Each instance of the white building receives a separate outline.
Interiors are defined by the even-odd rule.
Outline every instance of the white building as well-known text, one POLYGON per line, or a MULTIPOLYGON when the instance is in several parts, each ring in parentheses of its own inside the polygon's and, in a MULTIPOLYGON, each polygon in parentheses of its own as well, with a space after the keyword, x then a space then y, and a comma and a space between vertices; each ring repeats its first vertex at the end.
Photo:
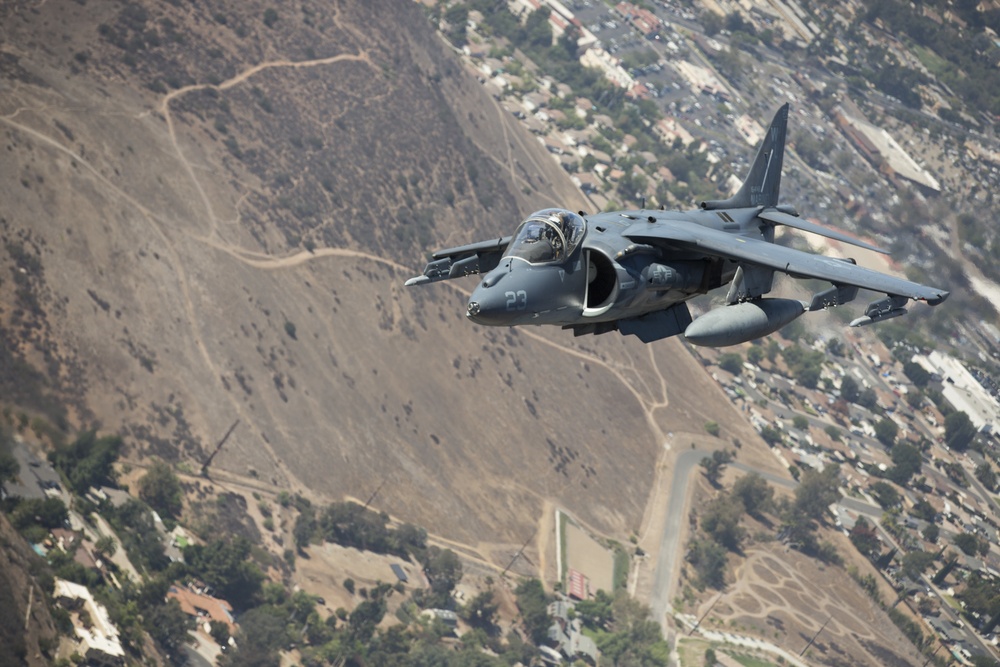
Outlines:
POLYGON ((1000 403, 979 383, 968 369, 959 361, 935 350, 928 356, 915 355, 912 361, 937 374, 941 379, 943 387, 942 394, 955 409, 966 413, 974 426, 979 430, 989 433, 993 432, 1000 421, 1000 403))
POLYGON ((76 612, 73 621, 76 634, 80 641, 78 652, 86 658, 89 664, 102 665, 124 665, 125 655, 116 626, 112 623, 106 608, 95 600, 88 589, 82 585, 56 578, 54 595, 66 609, 76 612), (85 622, 80 618, 85 611, 90 623, 85 622))

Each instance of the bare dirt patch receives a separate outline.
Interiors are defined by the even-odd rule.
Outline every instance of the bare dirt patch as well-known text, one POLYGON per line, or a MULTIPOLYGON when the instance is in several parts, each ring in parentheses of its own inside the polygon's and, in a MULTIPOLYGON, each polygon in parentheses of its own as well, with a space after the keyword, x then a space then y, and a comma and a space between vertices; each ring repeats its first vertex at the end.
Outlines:
MULTIPOLYGON (((328 543, 310 546, 306 551, 308 557, 297 558, 293 582, 309 593, 323 598, 328 612, 339 608, 352 609, 363 599, 360 594, 361 588, 371 588, 380 583, 396 584, 397 579, 391 568, 391 564, 400 564, 409 579, 408 588, 423 588, 426 584, 419 566, 392 556, 386 556, 328 543), (351 593, 343 586, 346 579, 352 579, 355 583, 355 592, 351 593)), ((392 614, 408 593, 389 597, 390 612, 392 614)))
POLYGON ((810 664, 846 665, 914 664, 920 660, 917 651, 860 588, 852 582, 842 568, 826 566, 778 543, 764 543, 747 549, 744 572, 731 587, 727 589, 707 624, 721 627, 755 629, 764 639, 797 654, 822 625, 827 624, 816 643, 810 650, 810 664))
POLYGON ((583 530, 571 521, 566 521, 566 532, 567 566, 584 574, 590 581, 590 587, 592 591, 603 590, 609 593, 613 591, 614 558, 612 553, 583 530))

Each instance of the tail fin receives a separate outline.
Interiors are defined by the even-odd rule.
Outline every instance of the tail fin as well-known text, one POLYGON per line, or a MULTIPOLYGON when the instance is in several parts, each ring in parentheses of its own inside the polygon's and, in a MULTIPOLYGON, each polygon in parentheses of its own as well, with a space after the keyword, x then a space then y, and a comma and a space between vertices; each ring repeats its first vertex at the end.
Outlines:
POLYGON ((749 173, 739 191, 731 198, 724 200, 705 201, 700 204, 703 209, 734 208, 746 208, 756 206, 772 207, 777 205, 778 201, 789 107, 787 102, 777 112, 763 139, 749 173))

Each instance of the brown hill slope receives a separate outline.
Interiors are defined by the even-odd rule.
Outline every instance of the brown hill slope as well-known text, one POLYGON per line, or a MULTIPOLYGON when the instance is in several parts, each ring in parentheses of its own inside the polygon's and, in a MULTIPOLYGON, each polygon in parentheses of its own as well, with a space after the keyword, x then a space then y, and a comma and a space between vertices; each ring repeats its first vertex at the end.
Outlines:
POLYGON ((44 367, 53 390, 84 397, 77 414, 128 434, 138 453, 200 461, 234 421, 240 421, 212 467, 326 497, 365 497, 384 481, 377 506, 456 541, 519 544, 531 533, 546 501, 561 503, 599 531, 621 536, 640 529, 666 431, 693 430, 720 414, 696 389, 703 372, 675 342, 648 348, 617 336, 577 340, 559 331, 483 329, 464 322, 465 285, 403 290, 402 281, 421 267, 427 249, 506 234, 530 210, 558 202, 581 207, 565 175, 477 86, 410 2, 307 2, 269 17, 259 2, 89 4, 55 0, 43 4, 5 3, 0 9, 0 68, 5 88, 0 107, 6 158, 0 163, 5 275, 0 294, 7 304, 0 333, 28 359, 44 367), (685 383, 685 396, 673 393, 678 379, 685 383))
POLYGON ((56 630, 39 579, 46 581, 51 590, 52 574, 11 525, 6 516, 0 515, 0 665, 24 665, 32 667, 51 663, 44 655, 53 653, 58 644, 56 630))

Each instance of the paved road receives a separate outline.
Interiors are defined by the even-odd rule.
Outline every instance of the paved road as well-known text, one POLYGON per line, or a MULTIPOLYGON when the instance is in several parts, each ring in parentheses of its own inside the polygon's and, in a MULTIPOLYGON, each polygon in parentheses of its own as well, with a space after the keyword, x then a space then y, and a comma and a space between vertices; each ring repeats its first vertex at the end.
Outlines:
POLYGON ((712 455, 710 451, 694 449, 682 452, 677 459, 671 484, 669 503, 655 571, 650 604, 654 620, 660 623, 666 633, 669 629, 665 619, 673 598, 676 581, 674 574, 677 559, 681 552, 680 537, 682 522, 685 518, 684 507, 689 494, 688 489, 691 478, 691 473, 704 457, 712 455))

